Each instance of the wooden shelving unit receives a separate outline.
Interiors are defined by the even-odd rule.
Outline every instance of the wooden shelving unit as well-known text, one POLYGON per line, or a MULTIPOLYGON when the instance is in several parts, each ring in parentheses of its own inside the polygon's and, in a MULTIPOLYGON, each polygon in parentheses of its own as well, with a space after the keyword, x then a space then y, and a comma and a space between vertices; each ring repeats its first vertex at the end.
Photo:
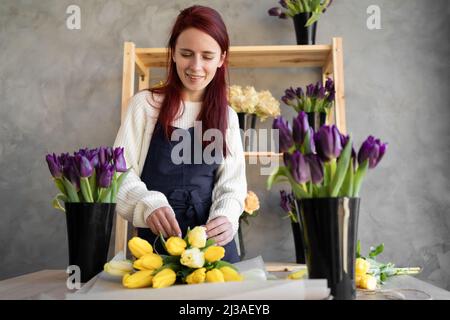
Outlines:
MULTIPOLYGON (((336 36, 329 45, 293 45, 271 46, 231 46, 229 54, 229 68, 275 68, 286 67, 291 68, 314 67, 321 68, 322 77, 323 81, 328 77, 334 78, 336 94, 334 108, 327 118, 327 123, 335 123, 341 132, 346 133, 344 82, 343 51, 342 38, 336 36)), ((124 46, 121 115, 122 122, 126 114, 127 102, 134 94, 136 72, 138 74, 138 90, 149 88, 152 68, 165 68, 167 61, 167 48, 137 48, 133 42, 125 42, 124 46)), ((117 215, 115 252, 125 250, 126 244, 127 221, 117 215)), ((272 156, 277 157, 281 154, 269 152, 245 152, 246 156, 272 156)))

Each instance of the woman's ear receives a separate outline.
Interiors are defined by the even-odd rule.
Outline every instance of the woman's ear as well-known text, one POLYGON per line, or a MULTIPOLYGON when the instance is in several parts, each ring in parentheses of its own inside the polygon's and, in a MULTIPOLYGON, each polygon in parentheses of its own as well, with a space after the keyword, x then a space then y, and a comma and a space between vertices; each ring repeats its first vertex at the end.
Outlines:
POLYGON ((222 66, 225 60, 227 54, 226 50, 221 56, 218 67, 219 68, 222 66))

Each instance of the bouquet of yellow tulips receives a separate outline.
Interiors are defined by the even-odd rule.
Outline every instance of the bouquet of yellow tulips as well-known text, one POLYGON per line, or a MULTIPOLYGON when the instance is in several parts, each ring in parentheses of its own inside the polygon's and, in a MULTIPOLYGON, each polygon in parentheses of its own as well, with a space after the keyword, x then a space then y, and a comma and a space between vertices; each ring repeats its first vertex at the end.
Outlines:
POLYGON ((169 255, 158 254, 153 252, 153 248, 149 242, 139 237, 134 237, 128 241, 128 247, 135 260, 131 261, 111 261, 105 265, 104 269, 108 274, 122 276, 122 285, 127 288, 141 288, 145 287, 162 288, 170 286, 176 283, 195 284, 207 282, 217 282, 242 281, 242 277, 232 264, 221 260, 225 254, 225 248, 215 245, 213 240, 207 239, 205 227, 200 226, 188 231, 185 238, 171 237, 166 240, 160 235, 164 247, 169 255))

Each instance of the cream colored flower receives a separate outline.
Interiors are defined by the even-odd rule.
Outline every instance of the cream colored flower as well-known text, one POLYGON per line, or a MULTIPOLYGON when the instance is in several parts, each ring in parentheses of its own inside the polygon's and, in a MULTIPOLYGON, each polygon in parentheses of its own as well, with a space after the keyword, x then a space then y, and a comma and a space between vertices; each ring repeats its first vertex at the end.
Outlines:
POLYGON ((207 237, 206 232, 206 228, 201 226, 198 226, 188 232, 188 242, 191 247, 200 248, 204 248, 206 244, 207 237))
POLYGON ((191 248, 193 249, 188 249, 183 252, 181 256, 180 263, 188 267, 193 268, 202 268, 205 262, 204 253, 202 252, 197 248, 191 248))

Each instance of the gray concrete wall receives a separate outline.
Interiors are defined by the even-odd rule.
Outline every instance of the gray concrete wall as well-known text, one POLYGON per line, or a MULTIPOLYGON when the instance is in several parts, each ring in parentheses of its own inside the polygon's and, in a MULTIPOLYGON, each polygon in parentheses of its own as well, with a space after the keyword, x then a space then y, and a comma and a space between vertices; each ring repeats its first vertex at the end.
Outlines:
MULTIPOLYGON (((2 204, 0 230, 0 278, 6 278, 42 269, 63 268, 67 265, 67 245, 65 217, 51 207, 51 198, 56 193, 43 157, 48 152, 72 151, 84 146, 112 145, 120 122, 120 109, 123 41, 134 41, 138 47, 161 47, 165 45, 170 27, 179 10, 194 3, 190 1, 123 0, 107 1, 23 1, 1 0, 0 5, 0 165, 0 200, 2 204), (81 7, 81 30, 66 29, 66 9, 71 3, 81 7)), ((367 175, 362 193, 359 233, 364 248, 384 241, 386 249, 381 259, 402 266, 422 266, 424 270, 419 278, 450 290, 449 185, 449 87, 448 0, 402 0, 343 0, 335 2, 319 23, 317 43, 329 43, 334 35, 344 38, 345 76, 348 128, 358 145, 371 133, 390 143, 388 153, 378 168, 367 175), (372 4, 380 5, 382 30, 371 30, 366 27, 367 7, 372 4)), ((259 166, 248 166, 248 186, 260 196, 262 204, 260 215, 244 228, 248 257, 260 255, 267 261, 294 261, 292 237, 289 223, 278 206, 278 186, 269 192, 264 189, 266 176, 259 176, 259 166)), ((296 44, 292 22, 269 17, 265 12, 278 1, 217 1, 197 1, 219 9, 228 27, 232 45, 255 45, 296 44)), ((320 78, 316 70, 260 69, 232 70, 232 83, 255 86, 257 90, 268 89, 279 99, 287 86, 303 86, 320 78)), ((283 114, 289 118, 293 113, 283 106, 283 114)), ((270 127, 270 120, 257 126, 270 127)))

